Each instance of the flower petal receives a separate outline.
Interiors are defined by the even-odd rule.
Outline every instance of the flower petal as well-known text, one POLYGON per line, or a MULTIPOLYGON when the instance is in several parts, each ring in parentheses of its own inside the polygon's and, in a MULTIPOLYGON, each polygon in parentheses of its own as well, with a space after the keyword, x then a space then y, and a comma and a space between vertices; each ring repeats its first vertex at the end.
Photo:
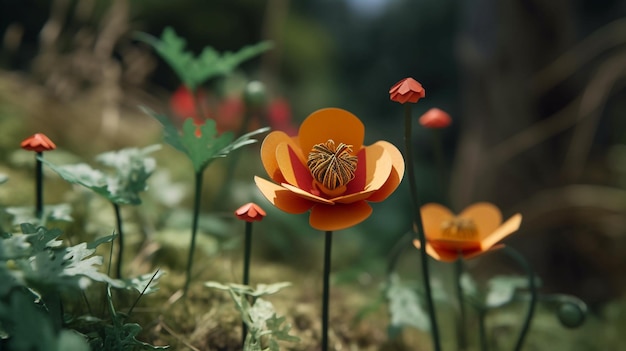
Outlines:
POLYGON ((477 250, 469 252, 463 252, 463 258, 467 260, 474 258, 480 255, 484 254, 504 248, 506 246, 503 244, 498 244, 486 250, 477 250))
MULTIPOLYGON (((439 261, 448 262, 453 262, 457 260, 459 256, 458 252, 446 250, 438 250, 433 247, 427 242, 425 248, 428 255, 435 259, 439 261)), ((418 249, 421 249, 421 242, 416 239, 413 241, 413 245, 418 249)))
POLYGON ((384 200, 392 193, 396 190, 402 179, 404 174, 405 166, 403 157, 400 151, 391 143, 384 141, 379 141, 373 145, 381 145, 391 157, 392 165, 392 169, 384 185, 368 198, 368 201, 375 202, 379 202, 384 200))
POLYGON ((348 228, 360 223, 370 216, 372 209, 364 200, 349 204, 344 204, 326 205, 320 204, 316 205, 312 208, 309 221, 311 226, 319 230, 328 231, 334 231, 348 228))
POLYGON ((331 139, 337 143, 343 143, 352 146, 353 152, 358 153, 362 146, 365 130, 363 123, 353 114, 345 110, 337 108, 325 108, 314 112, 305 119, 301 125, 298 134, 301 149, 305 155, 312 149, 314 145, 325 142, 331 139))
POLYGON ((459 214, 459 217, 469 219, 473 221, 477 229, 480 240, 491 234, 495 230, 499 227, 502 222, 502 216, 498 207, 490 203, 485 202, 481 202, 470 205, 459 214))
POLYGON ((286 182, 290 184, 306 190, 310 190, 312 185, 312 177, 309 169, 302 163, 302 159, 298 155, 292 146, 287 143, 282 143, 276 146, 276 158, 279 169, 286 182))
POLYGON ((326 199, 308 192, 300 188, 291 185, 283 182, 282 187, 283 187, 300 196, 308 200, 321 203, 332 205, 334 202, 331 200, 326 199))
POLYGON ((284 143, 291 146, 304 163, 304 158, 297 144, 293 139, 283 132, 276 131, 268 134, 265 138, 261 146, 261 160, 266 171, 270 178, 278 183, 286 181, 280 171, 276 155, 276 150, 279 145, 284 143))
POLYGON ((490 234, 481 240, 481 246, 482 250, 486 250, 492 247, 507 236, 514 232, 518 230, 521 224, 522 215, 518 213, 513 216, 500 226, 494 231, 490 234))
POLYGON ((442 238, 442 225, 444 221, 452 219, 455 215, 446 207, 436 203, 429 203, 422 206, 420 210, 425 234, 427 240, 436 240, 442 238))
POLYGON ((296 214, 304 213, 312 207, 314 203, 300 196, 281 186, 275 184, 257 176, 255 176, 255 183, 261 192, 273 205, 282 210, 289 213, 296 214))

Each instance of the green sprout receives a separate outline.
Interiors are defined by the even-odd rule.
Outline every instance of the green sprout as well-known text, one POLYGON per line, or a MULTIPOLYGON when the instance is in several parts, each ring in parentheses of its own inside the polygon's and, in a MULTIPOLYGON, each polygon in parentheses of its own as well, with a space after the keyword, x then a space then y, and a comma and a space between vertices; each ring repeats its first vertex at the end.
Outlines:
POLYGON ((69 165, 59 166, 43 160, 44 163, 68 182, 81 185, 104 197, 111 202, 114 208, 119 236, 119 245, 116 269, 116 276, 121 279, 124 240, 120 205, 138 205, 142 203, 139 194, 147 189, 147 180, 154 171, 156 165, 155 160, 148 155, 160 149, 161 145, 152 145, 142 149, 130 148, 104 153, 97 156, 96 160, 106 166, 113 168, 115 172, 111 174, 95 169, 84 163, 69 165))
MULTIPOLYGON (((201 125, 197 125, 192 118, 186 119, 180 132, 172 122, 169 116, 156 113, 146 108, 142 108, 145 112, 159 121, 163 125, 165 142, 184 154, 189 158, 193 166, 195 175, 194 203, 191 240, 184 289, 185 295, 189 290, 200 208, 200 200, 202 192, 204 171, 213 160, 227 156, 230 152, 257 141, 252 136, 266 132, 270 128, 262 128, 243 135, 236 139, 232 132, 226 132, 218 135, 215 121, 209 118, 201 125)), ((177 35, 173 29, 168 27, 163 32, 160 39, 144 33, 137 33, 136 38, 151 45, 157 53, 172 69, 187 88, 192 91, 199 116, 203 115, 200 102, 196 94, 198 87, 210 79, 230 74, 242 63, 266 51, 273 46, 268 42, 262 42, 252 46, 247 46, 234 53, 228 52, 221 54, 211 47, 207 45, 198 56, 185 49, 186 45, 185 39, 177 35)))

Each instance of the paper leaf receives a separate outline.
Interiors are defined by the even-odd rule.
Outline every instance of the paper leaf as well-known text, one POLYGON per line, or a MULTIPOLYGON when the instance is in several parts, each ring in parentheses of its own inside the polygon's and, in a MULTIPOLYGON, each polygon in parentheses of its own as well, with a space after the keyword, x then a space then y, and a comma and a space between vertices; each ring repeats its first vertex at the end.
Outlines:
POLYGON ((495 276, 488 281, 487 293, 485 300, 485 305, 489 308, 495 308, 503 306, 512 301, 516 290, 519 289, 523 289, 528 287, 528 280, 526 277, 516 276, 495 276))
POLYGON ((423 331, 430 331, 430 324, 428 315, 421 305, 416 291, 411 287, 401 282, 397 276, 393 276, 390 280, 389 285, 386 290, 386 295, 389 302, 389 309, 391 317, 389 326, 393 329, 400 329, 408 326, 416 328, 423 331))

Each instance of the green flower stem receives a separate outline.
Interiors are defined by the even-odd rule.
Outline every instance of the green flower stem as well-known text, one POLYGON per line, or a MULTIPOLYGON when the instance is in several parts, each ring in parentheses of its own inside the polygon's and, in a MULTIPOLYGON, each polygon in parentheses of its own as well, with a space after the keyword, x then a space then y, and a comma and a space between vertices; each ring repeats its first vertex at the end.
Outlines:
POLYGON ((458 337, 457 341, 458 343, 458 350, 467 350, 467 342, 466 321, 467 320, 464 299, 464 294, 461 280, 464 270, 464 265, 463 261, 460 257, 455 263, 455 276, 456 290, 458 302, 459 310, 458 331, 457 329, 458 337))
POLYGON ((43 156, 43 152, 36 152, 36 167, 35 171, 36 181, 36 207, 35 214, 38 219, 42 219, 43 211, 43 171, 42 166, 43 164, 41 160, 43 156))
POLYGON ((411 142, 412 133, 411 104, 405 104, 405 138, 404 136, 407 168, 411 198, 413 203, 414 229, 417 233, 418 239, 421 243, 422 247, 420 251, 421 261, 422 275, 427 303, 428 312, 430 317, 431 331, 435 351, 440 351, 441 349, 435 309, 430 282, 428 263, 428 257, 425 248, 426 242, 420 210, 420 203, 418 198, 415 171, 413 162, 412 147, 412 140, 411 142))
POLYGON ((323 288, 322 311, 322 351, 328 351, 328 333, 329 311, 329 302, 330 280, 331 253, 332 245, 332 231, 326 231, 325 236, 324 264, 323 277, 323 288))
POLYGON ((527 313, 514 348, 515 351, 520 351, 523 345, 526 336, 529 330, 534 313, 537 300, 537 291, 535 283, 534 273, 530 265, 524 257, 517 251, 509 246, 505 246, 504 251, 520 265, 526 272, 528 280, 528 286, 530 293, 530 299, 527 313))
POLYGON ((198 225, 200 208, 202 189, 203 175, 203 171, 195 172, 195 193, 193 213, 192 226, 192 234, 190 248, 188 256, 188 260, 186 274, 186 280, 184 288, 184 294, 186 295, 188 291, 191 279, 193 259, 195 249, 197 229, 198 225))
POLYGON ((437 180, 439 189, 446 199, 448 199, 448 195, 446 190, 444 186, 446 178, 446 164, 444 154, 443 144, 442 137, 442 131, 439 129, 434 129, 432 134, 433 148, 434 152, 438 178, 437 180))
MULTIPOLYGON (((243 278, 243 285, 249 285, 249 281, 250 259, 251 255, 252 231, 252 222, 246 222, 245 229, 244 257, 243 278)), ((242 342, 245 343, 245 339, 247 334, 247 325, 242 321, 242 342)))
POLYGON ((116 219, 117 226, 117 230, 119 235, 119 246, 117 254, 116 276, 118 279, 122 277, 122 272, 121 274, 122 269, 123 253, 124 243, 124 239, 122 227, 122 221, 121 212, 119 204, 112 202, 114 208, 116 219))
POLYGON ((487 309, 481 308, 479 308, 478 314, 479 326, 480 351, 488 351, 488 346, 487 339, 485 322, 487 311, 487 309))

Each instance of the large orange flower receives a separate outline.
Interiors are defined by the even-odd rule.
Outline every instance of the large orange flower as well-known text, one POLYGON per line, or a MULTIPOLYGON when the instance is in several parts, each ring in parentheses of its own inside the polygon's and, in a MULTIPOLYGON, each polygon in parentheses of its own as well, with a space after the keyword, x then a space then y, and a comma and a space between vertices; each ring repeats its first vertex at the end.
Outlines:
MULTIPOLYGON (((441 261, 452 262, 460 258, 469 259, 491 250, 503 247, 503 244, 497 244, 505 237, 519 229, 522 217, 520 213, 516 214, 503 223, 501 212, 496 206, 490 203, 482 202, 471 205, 464 210, 458 215, 454 215, 447 207, 434 203, 430 203, 421 207, 421 212, 426 240, 426 252, 432 257, 441 261)), ((419 249, 422 245, 418 240, 414 240, 414 245, 419 249)))
POLYGON ((285 212, 297 214, 311 210, 309 221, 311 226, 319 230, 330 231, 344 229, 360 223, 373 212, 367 201, 376 202, 384 200, 397 188, 404 174, 404 161, 398 149, 387 141, 379 141, 369 146, 363 145, 365 127, 359 119, 348 111, 336 108, 326 108, 313 113, 305 119, 301 125, 297 136, 291 138, 283 132, 277 131, 271 133, 265 138, 261 147, 261 158, 266 171, 275 184, 259 177, 255 177, 256 184, 266 198, 277 207, 285 212))

